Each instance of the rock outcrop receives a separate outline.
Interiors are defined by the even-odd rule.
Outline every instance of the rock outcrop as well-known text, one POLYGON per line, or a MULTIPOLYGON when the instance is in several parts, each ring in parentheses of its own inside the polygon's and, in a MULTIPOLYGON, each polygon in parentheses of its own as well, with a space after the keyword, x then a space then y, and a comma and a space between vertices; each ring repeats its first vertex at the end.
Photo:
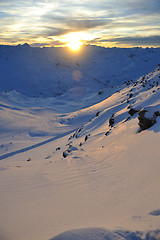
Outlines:
POLYGON ((136 113, 139 111, 137 110, 136 110, 132 108, 131 108, 128 113, 132 116, 136 113))
POLYGON ((150 112, 148 110, 144 109, 143 109, 139 111, 139 113, 138 117, 139 123, 138 123, 141 129, 141 130, 145 130, 149 128, 155 124, 156 122, 156 117, 159 116, 160 116, 160 112, 158 111, 153 112, 153 114, 150 113, 150 114, 147 114, 151 116, 145 116, 147 115, 145 114, 150 112))

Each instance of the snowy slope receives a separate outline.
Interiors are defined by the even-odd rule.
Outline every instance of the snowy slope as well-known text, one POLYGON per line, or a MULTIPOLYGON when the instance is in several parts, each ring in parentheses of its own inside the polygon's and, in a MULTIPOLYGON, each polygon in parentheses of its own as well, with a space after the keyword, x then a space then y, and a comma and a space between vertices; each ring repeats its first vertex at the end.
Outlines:
MULTIPOLYGON (((62 95, 51 97, 47 91, 48 97, 31 97, 29 92, 25 96, 22 88, 20 92, 13 90, 0 93, 0 194, 0 239, 33 240, 53 239, 58 240, 107 240, 160 240, 160 234, 160 221, 160 177, 159 173, 160 163, 159 152, 160 130, 160 116, 154 112, 160 112, 160 68, 158 67, 151 72, 136 79, 114 87, 92 89, 87 82, 83 89, 83 94, 76 95, 74 85, 65 90, 62 95), (150 119, 154 118, 154 125, 144 131, 139 128, 139 110, 145 110, 145 116, 150 119)), ((97 52, 105 50, 97 47, 97 52)), ((18 86, 18 82, 15 82, 15 90, 18 86)), ((139 52, 143 49, 134 49, 139 52)))
POLYGON ((68 231, 53 238, 50 240, 107 240, 145 240, 160 239, 160 231, 150 231, 144 234, 143 232, 132 232, 119 230, 115 231, 109 231, 105 229, 95 228, 94 229, 90 228, 91 229, 84 229, 68 231))
POLYGON ((104 87, 121 85, 123 83, 127 80, 135 80, 140 76, 150 72, 160 63, 160 48, 148 48, 144 49, 140 48, 123 49, 115 48, 104 48, 93 46, 84 46, 79 53, 73 53, 66 49, 62 48, 33 48, 26 44, 14 47, 8 46, 0 46, 0 91, 6 91, 14 89, 26 95, 32 96, 48 96, 52 97, 63 93, 70 89, 75 88, 74 93, 76 95, 83 94, 83 92, 86 87, 92 90, 103 89, 104 87))

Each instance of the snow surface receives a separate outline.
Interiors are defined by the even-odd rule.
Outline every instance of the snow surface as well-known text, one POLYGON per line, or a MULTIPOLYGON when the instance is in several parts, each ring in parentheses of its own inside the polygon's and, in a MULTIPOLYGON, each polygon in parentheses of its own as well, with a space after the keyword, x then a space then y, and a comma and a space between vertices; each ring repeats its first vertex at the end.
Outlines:
POLYGON ((85 88, 89 88, 89 90, 102 89, 109 86, 109 87, 120 85, 126 81, 130 80, 134 80, 143 75, 152 71, 160 62, 160 48, 132 48, 128 49, 112 48, 105 48, 93 46, 84 46, 79 53, 75 54, 64 48, 33 48, 26 44, 15 47, 11 46, 0 46, 0 68, 1 78, 0 91, 14 89, 28 96, 38 96, 53 97, 62 94, 68 90, 73 88, 73 95, 82 95, 85 88))
POLYGON ((156 123, 150 128, 139 133, 138 118, 138 112, 131 116, 128 111, 132 108, 138 110, 145 108, 149 117, 153 115, 155 111, 160 110, 160 69, 157 65, 160 57, 160 49, 143 49, 139 48, 129 49, 107 49, 90 46, 81 56, 73 56, 61 49, 47 48, 42 49, 30 47, 26 45, 16 47, 0 46, 0 69, 1 73, 0 96, 0 201, 0 239, 33 240, 55 239, 68 240, 125 240, 142 240, 160 239, 159 231, 160 227, 160 177, 159 173, 160 165, 159 149, 160 133, 160 117, 156 116, 156 123), (109 126, 111 116, 114 120, 113 126, 109 126), (73 80, 72 73, 80 69, 76 74, 73 80), (81 72, 82 78, 78 79, 81 72))
POLYGON ((51 239, 52 240, 151 240, 160 239, 160 231, 156 230, 157 231, 150 231, 145 234, 142 232, 132 232, 120 230, 114 231, 110 231, 105 229, 95 228, 94 229, 90 228, 91 229, 84 229, 68 231, 61 234, 51 239))

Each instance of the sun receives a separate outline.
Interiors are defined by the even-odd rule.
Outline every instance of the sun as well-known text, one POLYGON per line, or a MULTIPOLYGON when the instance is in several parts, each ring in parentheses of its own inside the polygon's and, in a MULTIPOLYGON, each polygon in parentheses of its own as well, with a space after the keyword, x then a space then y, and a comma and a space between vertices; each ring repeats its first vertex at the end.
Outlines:
POLYGON ((70 42, 68 42, 67 46, 73 51, 78 51, 80 48, 82 44, 79 39, 74 38, 76 39, 71 39, 70 42))
POLYGON ((66 42, 66 44, 70 49, 71 50, 75 52, 80 50, 81 46, 83 45, 82 40, 83 38, 82 33, 78 32, 73 32, 75 33, 71 33, 66 35, 65 36, 64 42, 66 42))

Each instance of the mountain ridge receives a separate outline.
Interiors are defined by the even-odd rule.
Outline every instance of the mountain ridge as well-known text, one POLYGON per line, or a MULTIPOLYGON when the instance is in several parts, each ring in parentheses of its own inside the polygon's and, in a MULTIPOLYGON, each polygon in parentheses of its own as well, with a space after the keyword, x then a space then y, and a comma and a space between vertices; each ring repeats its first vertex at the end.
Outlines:
POLYGON ((103 48, 95 46, 83 46, 80 52, 74 53, 70 52, 67 48, 40 48, 30 47, 29 45, 15 46, 6 46, 0 45, 0 64, 1 80, 0 91, 6 91, 14 89, 26 95, 33 96, 51 97, 61 95, 65 92, 74 87, 85 88, 89 86, 92 91, 97 90, 101 90, 106 87, 112 87, 119 86, 129 80, 136 80, 138 77, 148 73, 160 63, 160 48, 131 48, 127 49, 121 48, 103 48))

